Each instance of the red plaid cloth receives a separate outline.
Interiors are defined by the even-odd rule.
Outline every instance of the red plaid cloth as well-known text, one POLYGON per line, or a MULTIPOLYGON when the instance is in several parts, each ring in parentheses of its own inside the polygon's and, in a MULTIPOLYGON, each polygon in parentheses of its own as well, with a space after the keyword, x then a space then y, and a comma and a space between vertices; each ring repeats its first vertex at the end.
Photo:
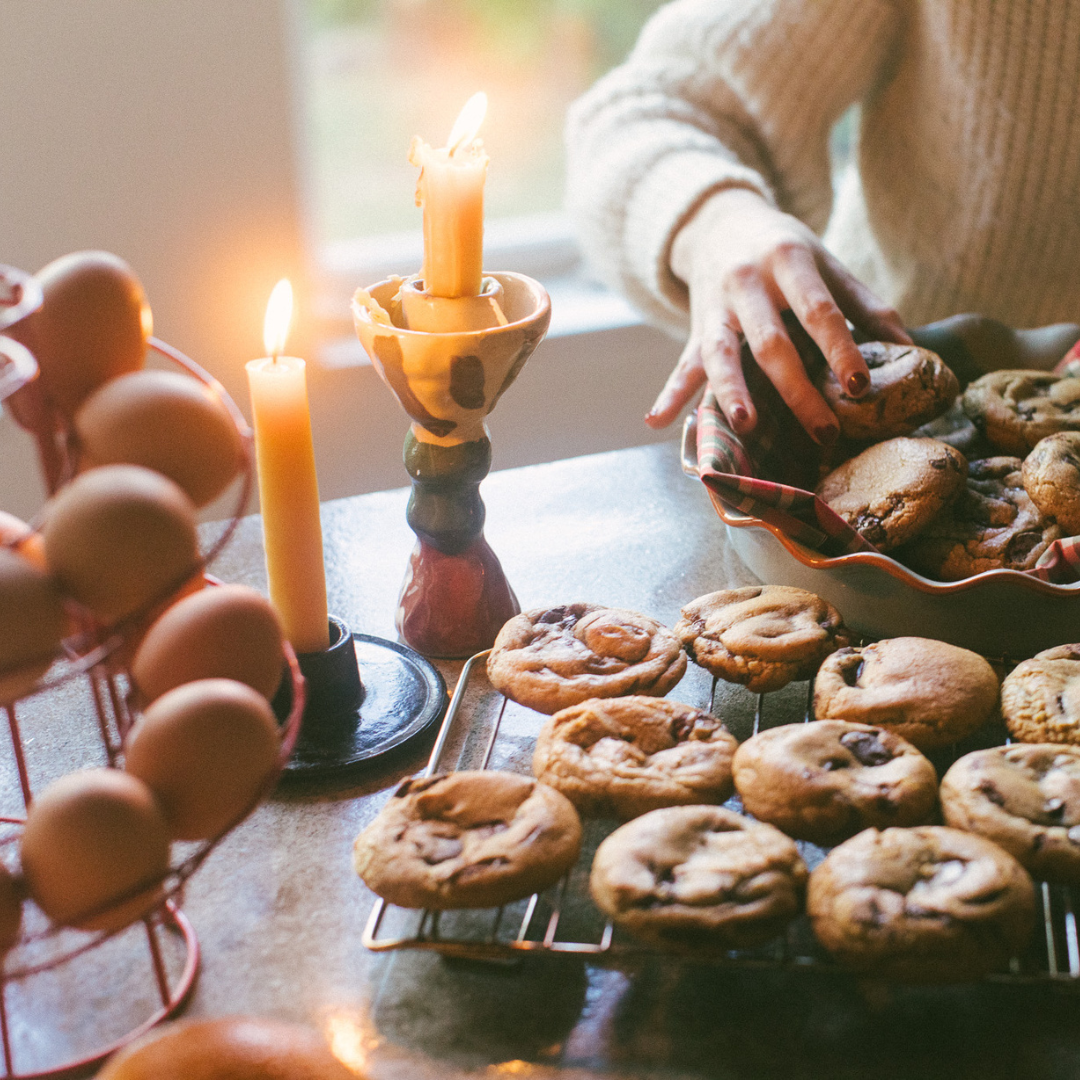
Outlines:
MULTIPOLYGON (((783 534, 826 556, 841 556, 856 551, 878 551, 813 493, 823 459, 823 449, 814 443, 744 349, 744 375, 759 410, 757 428, 743 440, 730 429, 712 393, 707 393, 697 412, 697 452, 699 477, 726 505, 777 527, 783 534)), ((1054 542, 1029 574, 1060 585, 1080 581, 1080 536, 1054 542)), ((796 342, 809 368, 824 362, 819 351, 805 339, 796 342)), ((1064 359, 1058 370, 1068 361, 1080 361, 1080 345, 1064 359)))

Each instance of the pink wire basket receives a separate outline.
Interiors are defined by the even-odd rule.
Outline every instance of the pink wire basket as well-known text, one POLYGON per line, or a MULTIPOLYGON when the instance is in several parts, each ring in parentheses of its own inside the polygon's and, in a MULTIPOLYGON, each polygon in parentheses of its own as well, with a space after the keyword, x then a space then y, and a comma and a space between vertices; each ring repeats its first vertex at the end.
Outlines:
MULTIPOLYGON (((173 861, 166 873, 111 900, 107 908, 87 913, 87 918, 121 905, 150 888, 159 889, 160 903, 134 926, 112 931, 89 932, 52 924, 30 901, 25 901, 22 936, 6 956, 0 976, 0 1080, 71 1077, 91 1073, 109 1055, 182 1009, 194 987, 201 963, 197 934, 180 907, 185 884, 227 835, 271 792, 294 748, 305 703, 304 681, 293 649, 285 642, 286 678, 291 684, 288 715, 280 722, 277 760, 254 798, 226 828, 208 840, 173 845, 173 861), (145 934, 144 959, 151 982, 151 992, 136 994, 122 1031, 95 1033, 95 1000, 102 993, 88 994, 73 969, 79 963, 107 950, 107 943, 124 935, 123 958, 113 961, 120 995, 130 982, 137 935, 145 934), (20 1039, 35 1049, 25 1057, 39 1059, 24 1069, 18 1063, 20 1039), (38 1026, 44 1013, 55 1022, 55 1033, 38 1026), (63 1013, 52 1016, 52 997, 60 997, 63 1013), (38 990, 48 1005, 33 1007, 38 990), (19 1013, 32 1015, 31 1032, 19 1013)), ((101 627, 88 612, 72 607, 74 630, 48 673, 20 700, 2 707, 10 736, 11 758, 7 763, 21 812, 0 813, 0 859, 11 867, 38 775, 51 773, 49 740, 25 735, 24 715, 48 711, 51 699, 86 687, 73 723, 83 726, 78 742, 88 758, 80 764, 122 767, 124 739, 139 715, 123 648, 194 574, 203 573, 209 588, 220 583, 204 572, 232 537, 251 496, 254 474, 253 439, 248 423, 222 386, 197 364, 167 343, 151 338, 147 356, 189 374, 219 394, 241 437, 243 456, 240 474, 233 482, 229 516, 215 532, 200 559, 173 588, 112 627, 101 627)), ((2 332, 41 304, 41 292, 34 278, 14 268, 0 265, 0 402, 35 378, 38 369, 31 352, 2 332)), ((69 431, 35 432, 50 494, 75 474, 78 465, 76 441, 69 431), (62 465, 58 473, 45 466, 46 454, 62 465)))

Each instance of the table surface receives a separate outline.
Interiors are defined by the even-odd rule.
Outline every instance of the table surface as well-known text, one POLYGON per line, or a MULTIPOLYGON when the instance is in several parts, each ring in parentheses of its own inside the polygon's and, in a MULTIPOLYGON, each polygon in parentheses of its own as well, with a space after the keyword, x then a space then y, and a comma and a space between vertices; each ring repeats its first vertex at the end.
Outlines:
MULTIPOLYGON (((374 1078, 433 1078, 483 1074, 726 1077, 1074 1077, 1080 1060, 1080 998, 1052 987, 991 984, 957 987, 882 988, 837 975, 734 970, 653 956, 606 966, 567 956, 531 956, 508 965, 449 960, 424 952, 368 953, 360 940, 374 898, 351 870, 351 843, 397 781, 423 767, 431 740, 397 760, 392 771, 344 785, 279 791, 226 839, 188 884, 183 905, 201 940, 204 968, 186 1015, 259 1014, 312 1023, 374 1078)), ((582 600, 640 610, 672 626, 682 604, 706 592, 755 580, 730 549, 704 489, 681 473, 675 444, 662 444, 494 473, 481 488, 488 511, 486 534, 525 608, 582 600)), ((413 538, 405 523, 406 489, 329 502, 322 510, 331 610, 357 631, 393 638, 396 595, 413 538)), ((76 1053, 111 1030, 122 1031, 153 991, 140 961, 118 980, 104 951, 81 964, 14 987, 8 996, 17 1060, 22 1070, 51 1058, 59 1043, 76 1053)), ((212 568, 219 577, 266 589, 259 521, 250 517, 212 568)), ((80 763, 81 740, 62 736, 56 703, 23 716, 24 736, 59 771, 80 763)), ((670 696, 697 705, 708 703, 712 681, 694 667, 670 696)), ((451 688, 462 664, 438 662, 451 688)), ((119 941, 114 949, 137 950, 140 943, 119 941)), ((2 788, 11 797, 12 775, 2 788)))

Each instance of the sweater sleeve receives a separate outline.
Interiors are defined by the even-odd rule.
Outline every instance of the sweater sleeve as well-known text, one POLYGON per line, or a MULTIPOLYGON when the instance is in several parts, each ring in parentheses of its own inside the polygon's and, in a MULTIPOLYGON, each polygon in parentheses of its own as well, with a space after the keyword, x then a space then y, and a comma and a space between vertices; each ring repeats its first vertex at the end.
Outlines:
POLYGON ((833 204, 828 144, 831 127, 847 107, 870 92, 881 75, 899 26, 893 0, 677 0, 660 9, 646 26, 626 63, 610 72, 570 108, 567 127, 568 203, 586 259, 602 279, 625 294, 650 320, 682 334, 688 324, 686 288, 670 271, 668 257, 673 236, 706 196, 727 187, 749 188, 822 233, 833 204))

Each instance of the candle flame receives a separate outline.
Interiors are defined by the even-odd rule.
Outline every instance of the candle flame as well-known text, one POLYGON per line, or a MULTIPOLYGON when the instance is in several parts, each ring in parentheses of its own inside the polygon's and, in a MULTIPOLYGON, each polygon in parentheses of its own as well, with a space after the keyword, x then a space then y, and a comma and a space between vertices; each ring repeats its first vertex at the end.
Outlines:
POLYGON ((291 319, 293 303, 293 294, 291 284, 287 278, 283 278, 275 285, 268 302, 264 323, 264 346, 268 355, 277 358, 284 350, 291 319))
POLYGON ((452 128, 447 143, 447 149, 452 156, 475 139, 486 114, 488 103, 487 95, 482 91, 476 93, 465 103, 452 128))

